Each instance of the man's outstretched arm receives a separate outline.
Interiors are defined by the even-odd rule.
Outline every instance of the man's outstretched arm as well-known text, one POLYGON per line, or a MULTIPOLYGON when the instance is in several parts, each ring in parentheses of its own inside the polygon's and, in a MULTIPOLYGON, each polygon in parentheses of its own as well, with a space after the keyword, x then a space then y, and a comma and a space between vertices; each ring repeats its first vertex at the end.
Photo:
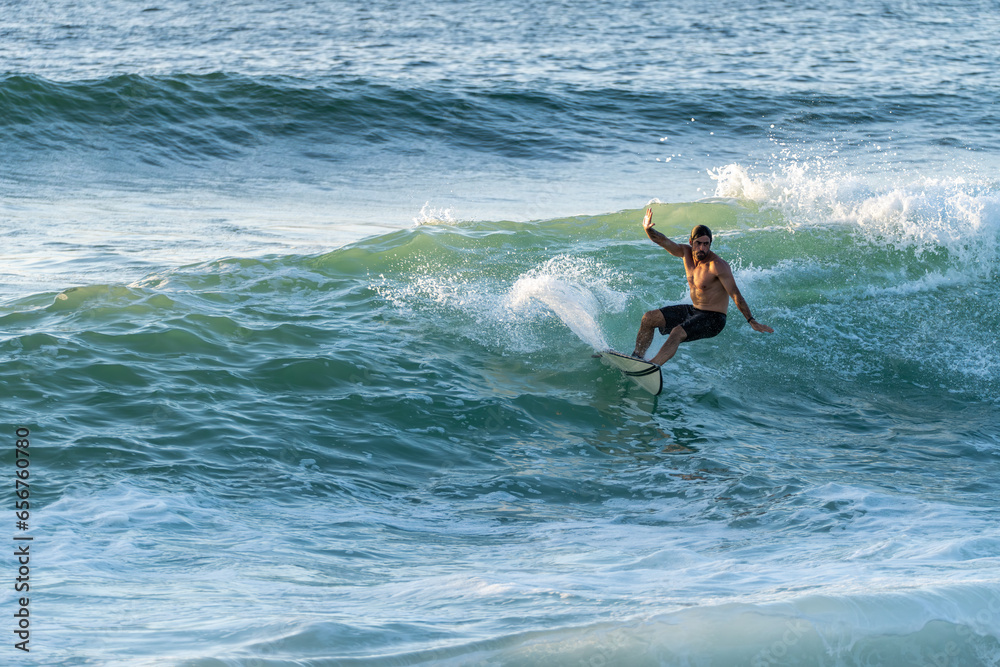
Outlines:
POLYGON ((773 333, 774 331, 771 327, 757 322, 736 284, 735 279, 729 266, 723 262, 718 270, 718 276, 724 287, 736 306, 752 328, 756 331, 767 333, 773 333))
POLYGON ((652 221, 652 209, 647 208, 643 221, 643 226, 647 235, 653 242, 662 247, 674 256, 684 258, 684 251, 688 246, 677 244, 658 231, 653 228, 654 224, 652 221))

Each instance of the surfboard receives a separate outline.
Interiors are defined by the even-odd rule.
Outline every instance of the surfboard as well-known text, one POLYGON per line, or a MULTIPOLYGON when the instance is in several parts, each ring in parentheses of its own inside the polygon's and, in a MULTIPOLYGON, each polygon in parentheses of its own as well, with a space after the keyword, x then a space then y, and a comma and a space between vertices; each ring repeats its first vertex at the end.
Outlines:
POLYGON ((658 395, 662 389, 662 380, 661 367, 653 363, 622 354, 612 350, 605 350, 600 353, 601 358, 611 365, 619 369, 640 387, 654 395, 658 395))

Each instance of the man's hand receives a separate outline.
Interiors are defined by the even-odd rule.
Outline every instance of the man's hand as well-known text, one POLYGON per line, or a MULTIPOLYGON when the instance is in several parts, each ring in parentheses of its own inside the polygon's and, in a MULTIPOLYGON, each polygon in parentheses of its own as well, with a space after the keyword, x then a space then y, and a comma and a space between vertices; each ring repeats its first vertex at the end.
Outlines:
POLYGON ((685 249, 689 246, 681 246, 668 239, 665 235, 654 229, 654 224, 652 221, 652 208, 647 208, 643 221, 643 225, 645 232, 651 241, 659 245, 676 257, 684 258, 685 249))
POLYGON ((758 332, 767 333, 772 333, 774 332, 773 328, 758 322, 754 319, 753 319, 748 322, 753 329, 758 332))
POLYGON ((644 229, 648 232, 654 225, 652 221, 652 209, 648 208, 645 213, 643 221, 643 225, 644 229))

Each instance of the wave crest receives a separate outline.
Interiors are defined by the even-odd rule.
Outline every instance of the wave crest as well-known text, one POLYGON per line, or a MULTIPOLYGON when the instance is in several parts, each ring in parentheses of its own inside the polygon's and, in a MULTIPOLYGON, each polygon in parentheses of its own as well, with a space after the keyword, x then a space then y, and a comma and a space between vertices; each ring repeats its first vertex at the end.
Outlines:
POLYGON ((1000 188, 996 182, 959 176, 947 177, 920 176, 894 183, 880 184, 850 172, 840 172, 821 161, 807 162, 793 161, 768 174, 755 174, 739 164, 729 164, 711 171, 710 175, 716 182, 716 196, 735 198, 763 209, 776 209, 791 227, 842 225, 854 227, 859 238, 873 245, 889 244, 894 249, 918 254, 943 253, 961 266, 971 266, 975 274, 988 278, 996 273, 1000 259, 1000 188))

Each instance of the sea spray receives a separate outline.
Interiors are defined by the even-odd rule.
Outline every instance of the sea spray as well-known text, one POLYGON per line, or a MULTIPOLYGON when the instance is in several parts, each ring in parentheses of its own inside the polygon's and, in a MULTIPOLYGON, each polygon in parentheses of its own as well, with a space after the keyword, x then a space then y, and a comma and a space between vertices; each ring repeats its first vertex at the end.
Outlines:
POLYGON ((425 225, 446 224, 454 224, 456 220, 452 213, 451 209, 445 209, 435 208, 431 206, 430 202, 425 202, 417 216, 412 219, 415 226, 425 225))
POLYGON ((512 287, 506 302, 507 308, 515 312, 529 311, 533 303, 540 304, 553 313, 583 341, 595 349, 605 349, 609 347, 598 321, 599 316, 605 312, 618 313, 624 311, 629 296, 609 286, 610 281, 617 276, 595 260, 562 255, 550 259, 540 266, 522 275, 512 287))
POLYGON ((918 254, 943 252, 987 277, 996 271, 1000 248, 1000 184, 988 179, 957 176, 946 178, 895 174, 891 182, 879 183, 877 179, 839 170, 827 161, 803 162, 783 163, 780 170, 764 175, 735 163, 712 170, 710 175, 717 183, 715 196, 733 198, 760 208, 777 210, 793 228, 816 226, 844 225, 855 230, 860 238, 875 244, 887 244, 897 250, 911 250, 918 254))

